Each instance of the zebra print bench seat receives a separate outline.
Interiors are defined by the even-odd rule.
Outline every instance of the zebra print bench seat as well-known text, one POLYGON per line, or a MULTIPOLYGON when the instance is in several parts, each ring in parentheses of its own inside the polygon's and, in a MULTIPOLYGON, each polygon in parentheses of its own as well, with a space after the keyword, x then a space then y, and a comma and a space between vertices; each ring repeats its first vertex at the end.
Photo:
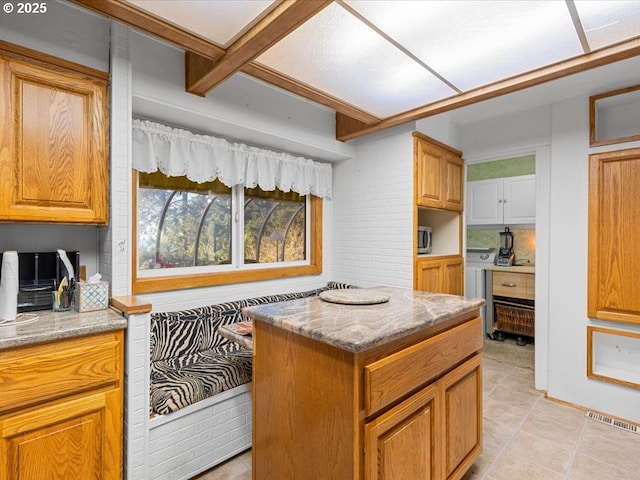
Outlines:
POLYGON ((248 319, 241 312, 243 307, 279 302, 317 295, 324 290, 355 287, 335 282, 329 282, 326 287, 309 291, 252 298, 176 312, 160 312, 151 314, 151 341, 150 408, 152 414, 166 415, 206 398, 251 381, 252 367, 252 352, 221 336, 217 331, 220 326, 248 319))

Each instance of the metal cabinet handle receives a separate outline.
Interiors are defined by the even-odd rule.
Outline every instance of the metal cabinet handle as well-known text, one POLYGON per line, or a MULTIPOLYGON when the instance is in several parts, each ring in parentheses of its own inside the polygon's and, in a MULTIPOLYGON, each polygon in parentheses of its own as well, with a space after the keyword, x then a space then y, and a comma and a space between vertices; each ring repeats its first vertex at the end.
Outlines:
POLYGON ((501 285, 505 287, 516 287, 517 285, 516 283, 512 283, 502 282, 502 284, 501 285))

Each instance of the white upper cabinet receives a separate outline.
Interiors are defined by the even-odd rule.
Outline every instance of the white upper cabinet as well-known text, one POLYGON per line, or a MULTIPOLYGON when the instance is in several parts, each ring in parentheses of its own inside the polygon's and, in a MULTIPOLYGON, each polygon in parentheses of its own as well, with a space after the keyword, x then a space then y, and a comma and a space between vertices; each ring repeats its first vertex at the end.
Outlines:
POLYGON ((468 225, 521 224, 535 224, 535 175, 528 175, 467 182, 467 195, 466 216, 468 225))

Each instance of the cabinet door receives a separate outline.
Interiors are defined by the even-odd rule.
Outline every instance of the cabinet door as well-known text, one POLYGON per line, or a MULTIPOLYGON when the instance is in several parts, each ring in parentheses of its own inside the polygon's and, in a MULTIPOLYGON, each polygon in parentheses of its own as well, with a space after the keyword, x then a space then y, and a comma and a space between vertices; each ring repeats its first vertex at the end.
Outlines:
POLYGON ((107 83, 75 74, 50 69, 13 59, 0 58, 0 102, 3 106, 0 115, 0 213, 0 220, 16 221, 105 224, 108 216, 107 126, 106 107, 107 83))
POLYGON ((453 257, 448 257, 429 259, 421 259, 416 262, 416 275, 414 288, 417 290, 458 295, 462 295, 464 287, 463 260, 461 256, 455 256, 453 257))
POLYGON ((480 225, 503 224, 503 183, 502 179, 487 180, 467 182, 467 225, 480 225))
POLYGON ((416 269, 415 289, 417 290, 441 293, 442 285, 442 279, 444 275, 444 266, 442 260, 418 260, 416 264, 416 269))
POLYGON ((443 427, 445 479, 460 479, 478 456, 482 448, 482 369, 481 365, 482 355, 477 354, 441 379, 438 383, 440 388, 439 399, 442 405, 444 422, 443 427))
POLYGON ((442 208, 444 204, 443 191, 443 187, 445 174, 443 157, 445 152, 441 149, 420 138, 414 138, 414 153, 416 160, 416 203, 421 206, 436 208, 442 208))
POLYGON ((441 478, 439 470, 442 466, 436 461, 440 453, 440 448, 437 444, 437 420, 439 416, 436 404, 436 386, 432 385, 415 394, 391 410, 365 425, 365 480, 411 480, 418 479, 425 480, 441 478))
POLYGON ((504 224, 524 224, 535 223, 535 206, 536 202, 535 181, 535 175, 527 175, 504 179, 504 204, 504 224))
POLYGON ((464 269, 462 256, 457 258, 449 259, 443 261, 443 271, 444 277, 443 282, 442 293, 447 293, 457 295, 464 295, 464 269))
POLYGON ((443 168, 445 172, 443 180, 443 208, 458 211, 463 211, 463 162, 460 157, 450 153, 443 157, 444 164, 443 168))
POLYGON ((119 406, 118 392, 99 393, 61 402, 25 412, 3 417, 0 421, 0 447, 4 457, 0 465, 0 478, 17 480, 66 479, 120 479, 122 474, 121 469, 120 438, 113 438, 113 428, 119 432, 121 428, 115 427, 122 422, 119 406), (113 411, 116 407, 115 418, 113 411))

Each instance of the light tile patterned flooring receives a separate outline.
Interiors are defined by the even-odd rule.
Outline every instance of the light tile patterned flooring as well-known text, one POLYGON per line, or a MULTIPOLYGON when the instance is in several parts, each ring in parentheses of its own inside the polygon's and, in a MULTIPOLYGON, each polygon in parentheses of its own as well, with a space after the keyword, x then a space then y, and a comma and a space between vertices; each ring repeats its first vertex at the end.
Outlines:
MULTIPOLYGON (((629 432, 585 418, 583 411, 545 399, 543 394, 534 389, 534 370, 514 366, 485 357, 483 366, 484 390, 484 446, 482 454, 462 480, 640 480, 640 435, 629 432)), ((251 480, 251 452, 247 451, 195 478, 199 480, 251 480)))

